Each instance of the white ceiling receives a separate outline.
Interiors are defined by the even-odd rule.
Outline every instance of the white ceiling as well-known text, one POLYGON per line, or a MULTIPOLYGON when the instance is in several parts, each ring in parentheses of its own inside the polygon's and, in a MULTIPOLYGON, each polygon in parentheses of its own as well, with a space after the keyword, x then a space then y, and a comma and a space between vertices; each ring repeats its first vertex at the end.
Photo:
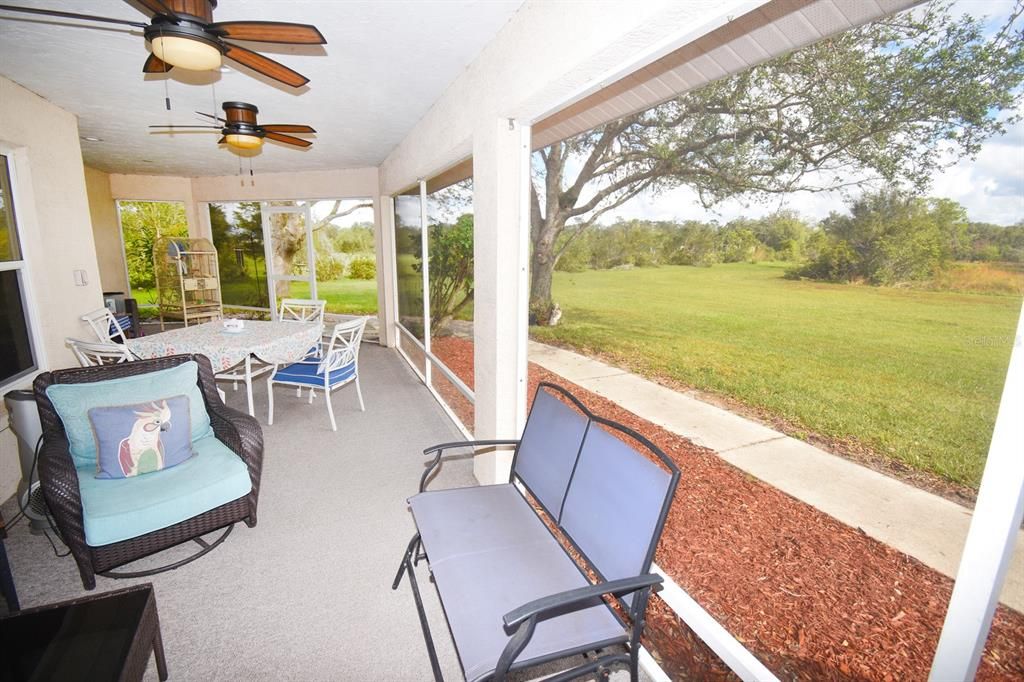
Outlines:
MULTIPOLYGON (((277 20, 316 24, 327 40, 327 46, 303 47, 242 43, 309 77, 311 83, 295 91, 225 60, 227 73, 173 71, 168 75, 144 75, 141 68, 148 54, 140 28, 0 12, 0 73, 79 117, 80 136, 101 138, 102 142, 81 141, 85 164, 108 172, 194 176, 230 174, 238 171, 239 158, 221 144, 218 131, 150 134, 149 124, 201 124, 195 110, 213 113, 214 89, 218 103, 228 100, 247 101, 260 107, 259 123, 303 123, 318 130, 308 151, 268 142, 253 162, 259 173, 378 166, 451 83, 518 9, 523 0, 414 0, 404 1, 344 0, 220 0, 213 20, 277 20), (165 82, 173 109, 167 112, 164 101, 165 82)), ((146 16, 121 0, 19 0, 20 5, 146 22, 146 16)))

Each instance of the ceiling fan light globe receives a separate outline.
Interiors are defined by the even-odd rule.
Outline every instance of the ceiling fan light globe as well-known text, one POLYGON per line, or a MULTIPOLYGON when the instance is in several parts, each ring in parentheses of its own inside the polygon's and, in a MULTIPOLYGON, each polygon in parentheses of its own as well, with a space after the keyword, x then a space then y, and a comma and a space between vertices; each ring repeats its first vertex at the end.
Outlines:
POLYGON ((212 45, 185 37, 167 35, 154 37, 151 41, 152 52, 156 57, 173 66, 189 70, 201 71, 219 69, 222 62, 221 51, 212 45))
POLYGON ((241 149, 256 149, 262 146, 263 142, 262 138, 254 135, 236 134, 229 134, 225 136, 225 142, 229 145, 241 149))

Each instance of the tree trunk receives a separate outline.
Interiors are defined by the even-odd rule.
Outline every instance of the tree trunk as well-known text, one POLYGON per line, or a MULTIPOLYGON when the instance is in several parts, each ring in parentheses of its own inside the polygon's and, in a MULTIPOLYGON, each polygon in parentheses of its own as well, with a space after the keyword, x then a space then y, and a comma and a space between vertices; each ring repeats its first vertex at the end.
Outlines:
POLYGON ((557 238, 564 228, 565 218, 563 214, 557 213, 544 219, 538 228, 534 230, 535 236, 531 258, 529 315, 532 324, 545 325, 549 324, 553 303, 551 292, 553 271, 557 261, 555 247, 557 238))
POLYGON ((540 325, 548 325, 553 304, 551 294, 552 277, 554 266, 552 253, 543 254, 541 249, 535 249, 531 259, 531 286, 529 307, 531 322, 540 325))
MULTIPOLYGON (((272 252, 273 256, 273 272, 278 275, 290 275, 295 255, 300 248, 304 248, 305 226, 302 214, 294 213, 279 213, 270 215, 272 252)), ((289 297, 291 293, 291 282, 287 280, 278 280, 275 284, 275 294, 278 299, 289 297)))

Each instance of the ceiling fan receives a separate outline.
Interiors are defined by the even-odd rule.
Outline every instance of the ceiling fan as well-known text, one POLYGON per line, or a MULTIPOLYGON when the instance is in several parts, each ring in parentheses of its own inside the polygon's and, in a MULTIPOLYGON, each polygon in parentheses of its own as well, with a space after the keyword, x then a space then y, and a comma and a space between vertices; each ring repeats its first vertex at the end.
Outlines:
POLYGON ((213 70, 220 67, 223 56, 266 76, 293 87, 303 86, 309 79, 278 62, 229 41, 234 40, 306 45, 326 44, 326 40, 315 26, 295 23, 264 21, 241 21, 213 22, 212 10, 218 6, 216 0, 127 0, 129 4, 142 6, 152 14, 149 23, 53 10, 0 4, 0 10, 127 25, 142 29, 152 51, 143 68, 145 73, 164 73, 175 67, 191 70, 213 70))
POLYGON ((245 150, 257 149, 262 146, 264 138, 303 148, 311 147, 312 142, 284 133, 311 134, 317 132, 311 126, 296 124, 278 124, 258 125, 257 120, 258 108, 254 105, 242 102, 224 102, 222 106, 225 113, 225 118, 202 112, 196 113, 219 122, 223 125, 150 125, 154 129, 205 129, 219 130, 224 135, 217 143, 245 150))

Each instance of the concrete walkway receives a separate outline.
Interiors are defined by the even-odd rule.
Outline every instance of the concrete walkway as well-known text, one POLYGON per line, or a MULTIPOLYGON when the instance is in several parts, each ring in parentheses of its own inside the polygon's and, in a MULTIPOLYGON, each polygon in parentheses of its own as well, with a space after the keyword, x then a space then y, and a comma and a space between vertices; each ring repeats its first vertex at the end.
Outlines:
MULTIPOLYGON (((714 451, 731 464, 848 525, 862 530, 867 534, 919 560, 947 576, 955 577, 971 518, 971 511, 943 498, 921 490, 725 410, 701 401, 692 395, 671 390, 616 367, 571 352, 530 341, 528 359, 662 427, 714 451)), ((1024 532, 1019 532, 1015 552, 1001 596, 1002 603, 1024 613, 1024 532)))

